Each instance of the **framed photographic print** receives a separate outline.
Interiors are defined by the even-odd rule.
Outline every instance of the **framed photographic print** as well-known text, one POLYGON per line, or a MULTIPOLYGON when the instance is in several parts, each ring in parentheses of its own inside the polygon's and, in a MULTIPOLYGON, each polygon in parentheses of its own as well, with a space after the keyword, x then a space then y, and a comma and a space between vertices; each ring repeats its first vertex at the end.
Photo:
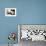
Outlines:
POLYGON ((26 40, 37 41, 46 41, 46 25, 42 24, 44 25, 40 24, 42 25, 37 24, 33 25, 35 24, 19 24, 18 27, 18 32, 19 36, 18 34, 19 42, 22 40, 26 40), (19 33, 20 33, 20 34, 19 35, 19 33))
POLYGON ((5 16, 16 16, 16 8, 5 8, 5 16))

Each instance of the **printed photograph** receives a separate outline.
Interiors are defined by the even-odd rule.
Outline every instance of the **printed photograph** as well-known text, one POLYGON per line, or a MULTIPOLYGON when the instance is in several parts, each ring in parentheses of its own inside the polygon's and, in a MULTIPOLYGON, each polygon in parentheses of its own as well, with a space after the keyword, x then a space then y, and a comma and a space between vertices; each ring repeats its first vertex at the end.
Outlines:
POLYGON ((5 16, 16 16, 16 8, 5 8, 5 16))
MULTIPOLYGON (((36 44, 44 42, 46 42, 46 25, 35 25, 25 24, 21 24, 19 25, 18 26, 18 36, 20 44, 20 46, 31 46, 33 44, 34 46, 34 42, 36 44)), ((41 44, 39 44, 39 45, 40 45, 41 44)))

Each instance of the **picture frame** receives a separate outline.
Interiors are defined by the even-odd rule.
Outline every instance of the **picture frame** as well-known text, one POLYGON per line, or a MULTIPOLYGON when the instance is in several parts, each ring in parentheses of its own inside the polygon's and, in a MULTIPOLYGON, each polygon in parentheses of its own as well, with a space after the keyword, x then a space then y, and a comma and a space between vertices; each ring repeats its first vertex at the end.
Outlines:
POLYGON ((12 17, 16 17, 16 8, 5 8, 5 16, 12 17))

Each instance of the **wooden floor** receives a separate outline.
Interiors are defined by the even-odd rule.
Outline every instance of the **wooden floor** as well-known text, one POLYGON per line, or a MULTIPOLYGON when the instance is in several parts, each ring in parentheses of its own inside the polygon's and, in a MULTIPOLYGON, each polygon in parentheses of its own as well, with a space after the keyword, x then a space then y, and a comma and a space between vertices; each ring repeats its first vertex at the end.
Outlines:
MULTIPOLYGON (((37 41, 33 42, 31 40, 25 41, 27 40, 21 40, 19 44, 12 45, 15 46, 46 46, 46 42, 41 41, 37 41)), ((8 46, 8 44, 0 44, 0 46, 8 46)), ((11 45, 10 44, 10 46, 11 46, 11 45)))
MULTIPOLYGON (((7 44, 0 44, 0 46, 7 46, 9 45, 7 44)), ((18 44, 12 45, 10 44, 9 46, 18 46, 18 44)))
POLYGON ((46 46, 46 42, 44 41, 36 41, 32 42, 31 40, 25 41, 27 40, 21 40, 19 46, 46 46))

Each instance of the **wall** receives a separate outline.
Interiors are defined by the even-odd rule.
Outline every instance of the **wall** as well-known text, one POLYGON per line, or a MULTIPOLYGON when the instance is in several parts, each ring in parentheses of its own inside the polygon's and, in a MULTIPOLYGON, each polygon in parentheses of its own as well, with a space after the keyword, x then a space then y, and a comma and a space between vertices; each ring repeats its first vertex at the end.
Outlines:
MULTIPOLYGON (((4 11, 0 11, 0 44, 4 44, 8 43, 8 41, 7 37, 9 33, 9 32, 13 31, 11 32, 18 32, 17 29, 17 24, 46 24, 46 0, 13 0, 15 1, 11 0, 5 0, 7 1, 3 1, 1 2, 0 0, 0 9, 4 9, 3 10, 8 7, 9 9, 9 7, 13 7, 17 8, 17 16, 15 17, 5 17, 4 15, 4 11), (2 14, 2 12, 3 12, 3 13, 2 14)), ((17 42, 17 41, 16 40, 16 42, 17 42)))

